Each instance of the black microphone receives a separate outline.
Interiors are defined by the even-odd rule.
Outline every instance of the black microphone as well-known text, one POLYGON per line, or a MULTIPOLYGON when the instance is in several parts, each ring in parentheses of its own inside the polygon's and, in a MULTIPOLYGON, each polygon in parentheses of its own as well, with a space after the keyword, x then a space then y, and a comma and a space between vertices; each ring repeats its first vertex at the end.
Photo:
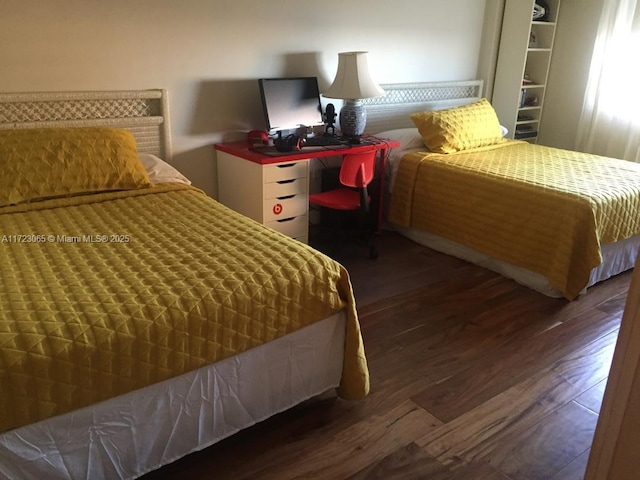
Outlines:
POLYGON ((334 124, 336 117, 335 108, 333 104, 329 103, 326 107, 325 111, 324 120, 327 125, 325 127, 325 135, 335 136, 335 129, 334 124))
POLYGON ((330 124, 334 123, 336 116, 334 104, 330 103, 326 105, 325 117, 325 121, 330 124))

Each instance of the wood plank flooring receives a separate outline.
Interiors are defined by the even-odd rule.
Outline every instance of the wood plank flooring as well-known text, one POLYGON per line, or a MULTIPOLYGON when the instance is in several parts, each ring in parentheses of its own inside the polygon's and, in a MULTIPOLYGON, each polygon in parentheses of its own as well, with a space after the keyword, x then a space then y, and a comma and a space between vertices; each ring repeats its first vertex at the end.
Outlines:
POLYGON ((193 454, 144 477, 150 479, 287 479, 291 478, 346 479, 520 480, 529 479, 571 480, 583 477, 631 277, 628 272, 590 289, 588 294, 573 302, 545 297, 487 270, 424 248, 394 233, 385 231, 377 240, 380 256, 375 262, 366 258, 366 252, 350 251, 338 258, 349 270, 355 290, 371 378, 371 394, 361 402, 346 402, 328 393, 259 424, 201 452, 193 454))

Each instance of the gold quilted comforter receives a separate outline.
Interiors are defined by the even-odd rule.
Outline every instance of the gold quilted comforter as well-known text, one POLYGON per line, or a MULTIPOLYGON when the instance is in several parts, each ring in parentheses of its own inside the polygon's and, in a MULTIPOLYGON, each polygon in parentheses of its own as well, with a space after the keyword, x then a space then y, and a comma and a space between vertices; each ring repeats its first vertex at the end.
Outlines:
POLYGON ((347 337, 340 395, 354 400, 368 393, 368 374, 350 281, 344 268, 329 258, 237 214, 193 188, 178 184, 168 184, 142 190, 89 195, 37 202, 0 210, 0 432, 68 411, 169 378, 273 340, 346 308, 348 315, 347 337))
POLYGON ((444 237, 509 263, 542 274, 568 299, 574 299, 588 283, 590 271, 602 262, 600 245, 627 238, 640 232, 640 164, 516 141, 508 143, 450 154, 414 153, 405 155, 400 164, 391 200, 389 220, 399 225, 418 228, 444 237))

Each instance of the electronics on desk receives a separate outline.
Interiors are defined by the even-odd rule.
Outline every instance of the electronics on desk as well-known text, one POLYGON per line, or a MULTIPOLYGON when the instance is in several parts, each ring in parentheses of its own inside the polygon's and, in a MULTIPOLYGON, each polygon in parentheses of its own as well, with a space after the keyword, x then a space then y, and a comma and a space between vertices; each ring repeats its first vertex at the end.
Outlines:
POLYGON ((335 135, 326 135, 318 135, 311 137, 305 138, 303 146, 307 147, 312 146, 335 146, 344 145, 349 143, 344 139, 335 135))
POLYGON ((285 152, 298 151, 302 148, 304 140, 300 137, 294 134, 291 134, 283 137, 280 131, 277 136, 274 140, 274 145, 277 151, 281 152, 285 152))
POLYGON ((264 115, 269 134, 275 134, 279 132, 284 136, 293 133, 298 129, 324 125, 318 86, 316 77, 298 77, 294 78, 275 78, 259 79, 259 85, 264 115))
POLYGON ((345 146, 349 144, 348 140, 332 135, 320 135, 309 137, 303 137, 293 134, 291 134, 283 137, 280 133, 274 140, 274 145, 277 151, 283 152, 298 151, 315 147, 320 147, 333 148, 341 146, 345 146))
POLYGON ((248 132, 247 137, 248 144, 250 148, 262 147, 268 145, 269 145, 269 136, 267 132, 263 130, 253 130, 248 132))
POLYGON ((336 116, 334 104, 328 104, 324 115, 322 111, 320 96, 316 77, 294 77, 292 78, 264 78, 258 80, 264 116, 268 135, 275 136, 273 143, 278 152, 290 152, 313 147, 337 147, 344 145, 365 143, 358 137, 348 138, 338 137, 335 133, 334 123, 336 116), (315 127, 325 125, 325 135, 307 136, 315 127))
POLYGON ((326 107, 324 117, 325 125, 326 123, 325 130, 325 135, 335 136, 335 128, 334 124, 336 119, 336 114, 334 105, 330 102, 326 107))

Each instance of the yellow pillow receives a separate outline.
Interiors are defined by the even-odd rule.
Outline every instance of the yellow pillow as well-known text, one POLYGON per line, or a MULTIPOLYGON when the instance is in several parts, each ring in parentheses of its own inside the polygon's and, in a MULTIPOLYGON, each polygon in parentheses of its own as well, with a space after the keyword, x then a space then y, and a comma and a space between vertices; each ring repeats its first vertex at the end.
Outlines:
POLYGON ((418 128, 426 146, 430 151, 438 153, 452 153, 463 150, 491 145, 502 141, 502 133, 497 115, 488 100, 483 98, 476 102, 468 105, 437 111, 428 111, 412 114, 411 119, 418 128))
POLYGON ((129 131, 119 129, 90 127, 86 128, 57 128, 5 130, 0 133, 0 207, 39 199, 93 192, 134 189, 151 186, 146 170, 138 158, 135 139, 129 131))

